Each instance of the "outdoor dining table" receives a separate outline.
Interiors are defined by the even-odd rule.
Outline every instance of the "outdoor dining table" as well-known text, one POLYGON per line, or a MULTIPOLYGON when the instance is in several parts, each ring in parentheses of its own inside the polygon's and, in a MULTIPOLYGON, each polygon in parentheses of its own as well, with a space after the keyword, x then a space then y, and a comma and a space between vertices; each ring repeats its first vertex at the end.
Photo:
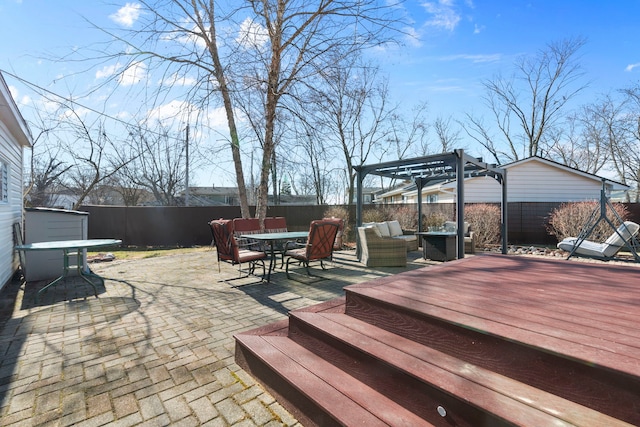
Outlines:
POLYGON ((288 241, 293 241, 308 237, 308 231, 290 231, 286 232, 262 233, 240 235, 240 237, 247 239, 251 239, 269 244, 270 248, 270 258, 267 276, 267 282, 270 282, 270 277, 275 265, 275 261, 276 243, 288 241))
POLYGON ((97 278, 104 287, 104 279, 100 276, 91 272, 85 272, 83 267, 83 255, 85 249, 101 247, 116 246, 122 243, 122 240, 112 239, 83 239, 79 240, 69 240, 57 241, 37 242, 28 244, 16 245, 15 249, 19 251, 32 251, 63 250, 63 270, 62 275, 53 280, 37 292, 36 297, 38 301, 40 294, 69 276, 69 272, 75 270, 81 278, 92 286, 96 297, 98 297, 98 291, 96 285, 88 278, 97 278), (70 265, 69 258, 76 255, 76 265, 70 265))

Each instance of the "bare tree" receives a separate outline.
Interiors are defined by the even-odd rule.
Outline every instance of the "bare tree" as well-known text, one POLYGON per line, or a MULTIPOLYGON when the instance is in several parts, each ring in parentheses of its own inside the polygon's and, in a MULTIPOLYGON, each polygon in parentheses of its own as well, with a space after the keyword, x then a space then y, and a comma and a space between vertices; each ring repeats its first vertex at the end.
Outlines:
POLYGON ((126 176, 126 180, 135 188, 143 188, 152 193, 157 203, 164 206, 176 206, 180 204, 179 192, 184 188, 185 176, 185 145, 181 139, 176 137, 160 127, 157 132, 144 132, 139 129, 132 129, 130 134, 131 140, 128 148, 133 152, 128 156, 135 159, 122 168, 122 174, 126 176))
POLYGON ((120 162, 120 157, 116 155, 118 149, 111 140, 104 125, 104 118, 98 118, 91 124, 79 112, 74 103, 61 105, 58 115, 67 132, 60 133, 57 137, 67 156, 73 162, 73 166, 69 171, 67 178, 69 182, 69 189, 75 193, 76 199, 73 208, 76 209, 83 204, 85 200, 95 188, 107 180, 126 164, 127 160, 120 162))
POLYGON ((390 118, 394 111, 387 106, 388 98, 388 88, 386 79, 379 79, 377 67, 359 63, 357 57, 342 61, 335 61, 320 71, 321 83, 311 91, 308 104, 313 106, 308 119, 318 128, 323 145, 332 145, 340 156, 346 180, 347 196, 346 203, 353 203, 356 173, 352 166, 364 164, 375 152, 384 151, 384 146, 390 134, 388 126, 390 118))
POLYGON ((24 196, 26 201, 27 206, 38 207, 36 206, 47 207, 52 207, 56 204, 55 192, 63 186, 62 178, 69 170, 72 166, 66 164, 58 159, 59 157, 55 155, 51 155, 45 158, 40 155, 37 160, 31 160, 31 167, 30 182, 24 196))
POLYGON ((613 156, 616 160, 615 164, 615 168, 620 178, 624 183, 635 187, 635 197, 633 201, 637 203, 640 199, 640 85, 638 85, 622 90, 625 100, 625 108, 624 113, 620 115, 626 137, 621 139, 619 144, 614 147, 613 156))
MULTIPOLYGON (((303 194, 315 194, 317 204, 324 204, 328 202, 327 197, 328 187, 331 176, 329 171, 331 168, 331 147, 327 144, 322 143, 324 139, 320 131, 308 117, 297 117, 294 123, 295 126, 293 130, 294 134, 293 139, 296 143, 284 149, 289 149, 291 153, 302 151, 302 154, 297 162, 294 161, 296 168, 300 172, 301 187, 303 194)), ((294 190, 298 190, 293 179, 294 190)), ((310 111, 307 107, 303 111, 310 111)))
POLYGON ((614 165, 618 161, 612 156, 616 146, 620 145, 625 136, 624 128, 621 120, 624 104, 617 101, 610 95, 606 95, 592 103, 584 106, 566 120, 564 128, 569 131, 559 133, 550 155, 558 154, 565 164, 595 174, 612 161, 614 165))
POLYGON ((549 150, 549 135, 563 117, 563 111, 568 102, 587 86, 580 81, 584 74, 579 62, 578 52, 586 42, 584 38, 571 38, 549 44, 536 55, 520 57, 515 64, 514 74, 508 78, 501 75, 483 82, 486 92, 485 101, 493 115, 493 123, 501 137, 500 143, 494 141, 483 120, 467 115, 466 133, 481 144, 497 159, 504 156, 509 160, 517 160, 524 156, 544 156, 549 150), (503 142, 506 148, 502 151, 498 148, 503 142))
POLYGON ((451 152, 455 149, 464 148, 457 145, 461 139, 460 134, 462 130, 453 128, 452 119, 451 117, 445 118, 440 116, 435 119, 433 126, 437 139, 440 144, 440 149, 442 153, 451 152))
POLYGON ((400 159, 413 156, 424 156, 431 153, 428 136, 431 125, 427 122, 428 102, 420 102, 412 107, 410 115, 395 108, 389 117, 389 135, 387 136, 388 150, 395 150, 390 156, 400 159))
MULTIPOLYGON (((196 74, 196 83, 187 95, 203 106, 220 99, 226 113, 230 144, 232 151, 243 216, 249 216, 236 115, 239 102, 253 102, 246 94, 256 90, 264 95, 252 111, 260 111, 264 126, 261 133, 262 149, 256 215, 260 218, 266 216, 268 181, 276 140, 277 113, 283 99, 295 85, 308 78, 319 69, 316 64, 329 53, 339 51, 346 55, 350 55, 365 46, 380 42, 382 33, 390 28, 393 21, 391 15, 397 11, 392 5, 374 0, 322 0, 314 3, 301 0, 263 0, 237 3, 229 2, 227 10, 217 9, 220 4, 212 0, 182 0, 150 1, 140 0, 146 10, 140 15, 147 20, 127 36, 110 35, 127 47, 121 51, 121 56, 128 58, 128 68, 140 62, 164 66, 164 76, 196 74), (231 27, 235 33, 219 33, 231 27), (173 49, 167 46, 174 41, 173 49)), ((156 94, 156 99, 164 99, 171 90, 164 86, 156 94)))

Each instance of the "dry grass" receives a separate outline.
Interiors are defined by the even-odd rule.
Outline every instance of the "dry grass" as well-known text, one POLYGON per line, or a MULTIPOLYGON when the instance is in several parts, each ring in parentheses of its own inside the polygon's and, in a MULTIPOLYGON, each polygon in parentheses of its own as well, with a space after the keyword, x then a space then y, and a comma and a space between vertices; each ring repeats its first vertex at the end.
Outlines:
POLYGON ((210 251, 212 247, 206 246, 199 246, 186 248, 166 247, 144 247, 130 246, 108 251, 94 252, 88 252, 87 256, 89 259, 102 256, 108 253, 113 254, 117 260, 130 260, 151 258, 165 256, 195 252, 210 251))

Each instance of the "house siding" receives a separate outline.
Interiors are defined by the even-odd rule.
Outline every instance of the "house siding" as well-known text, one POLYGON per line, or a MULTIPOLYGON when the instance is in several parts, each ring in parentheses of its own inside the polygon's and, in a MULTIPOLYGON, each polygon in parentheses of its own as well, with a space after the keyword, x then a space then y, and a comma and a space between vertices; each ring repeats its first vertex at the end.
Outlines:
POLYGON ((10 280, 17 269, 18 265, 18 258, 14 251, 13 224, 17 222, 22 223, 22 184, 23 152, 22 148, 11 136, 10 132, 4 123, 0 122, 0 158, 8 164, 8 198, 7 202, 0 202, 0 290, 10 280))
MULTIPOLYGON (((570 202, 599 199, 602 186, 601 181, 578 172, 573 172, 547 164, 535 159, 507 168, 507 197, 509 202, 570 202)), ((485 176, 466 179, 464 183, 464 195, 465 203, 501 203, 502 190, 500 183, 494 178, 485 176)), ((437 189, 428 189, 423 192, 423 200, 426 200, 429 194, 438 194, 438 203, 453 203, 456 199, 456 184, 452 182, 437 189)), ((416 202, 416 198, 413 193, 407 202, 416 202)))
POLYGON ((562 202, 579 201, 591 199, 600 199, 601 181, 557 168, 538 162, 531 161, 518 167, 518 173, 513 173, 513 179, 507 174, 509 201, 554 202, 562 202), (530 185, 535 182, 535 186, 530 185))

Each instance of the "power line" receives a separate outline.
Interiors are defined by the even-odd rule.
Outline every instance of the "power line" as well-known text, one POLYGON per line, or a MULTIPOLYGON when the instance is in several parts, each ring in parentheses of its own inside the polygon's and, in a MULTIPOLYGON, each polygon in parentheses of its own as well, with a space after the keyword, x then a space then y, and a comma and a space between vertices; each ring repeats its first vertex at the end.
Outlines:
POLYGON ((35 91, 41 91, 58 98, 69 103, 85 109, 95 114, 114 121, 129 127, 135 128, 139 131, 143 131, 160 136, 170 138, 178 141, 182 140, 179 136, 174 137, 139 125, 131 123, 119 118, 111 116, 94 108, 82 104, 72 99, 56 93, 37 84, 20 77, 15 74, 2 69, 0 69, 0 73, 10 76, 30 87, 35 91))

